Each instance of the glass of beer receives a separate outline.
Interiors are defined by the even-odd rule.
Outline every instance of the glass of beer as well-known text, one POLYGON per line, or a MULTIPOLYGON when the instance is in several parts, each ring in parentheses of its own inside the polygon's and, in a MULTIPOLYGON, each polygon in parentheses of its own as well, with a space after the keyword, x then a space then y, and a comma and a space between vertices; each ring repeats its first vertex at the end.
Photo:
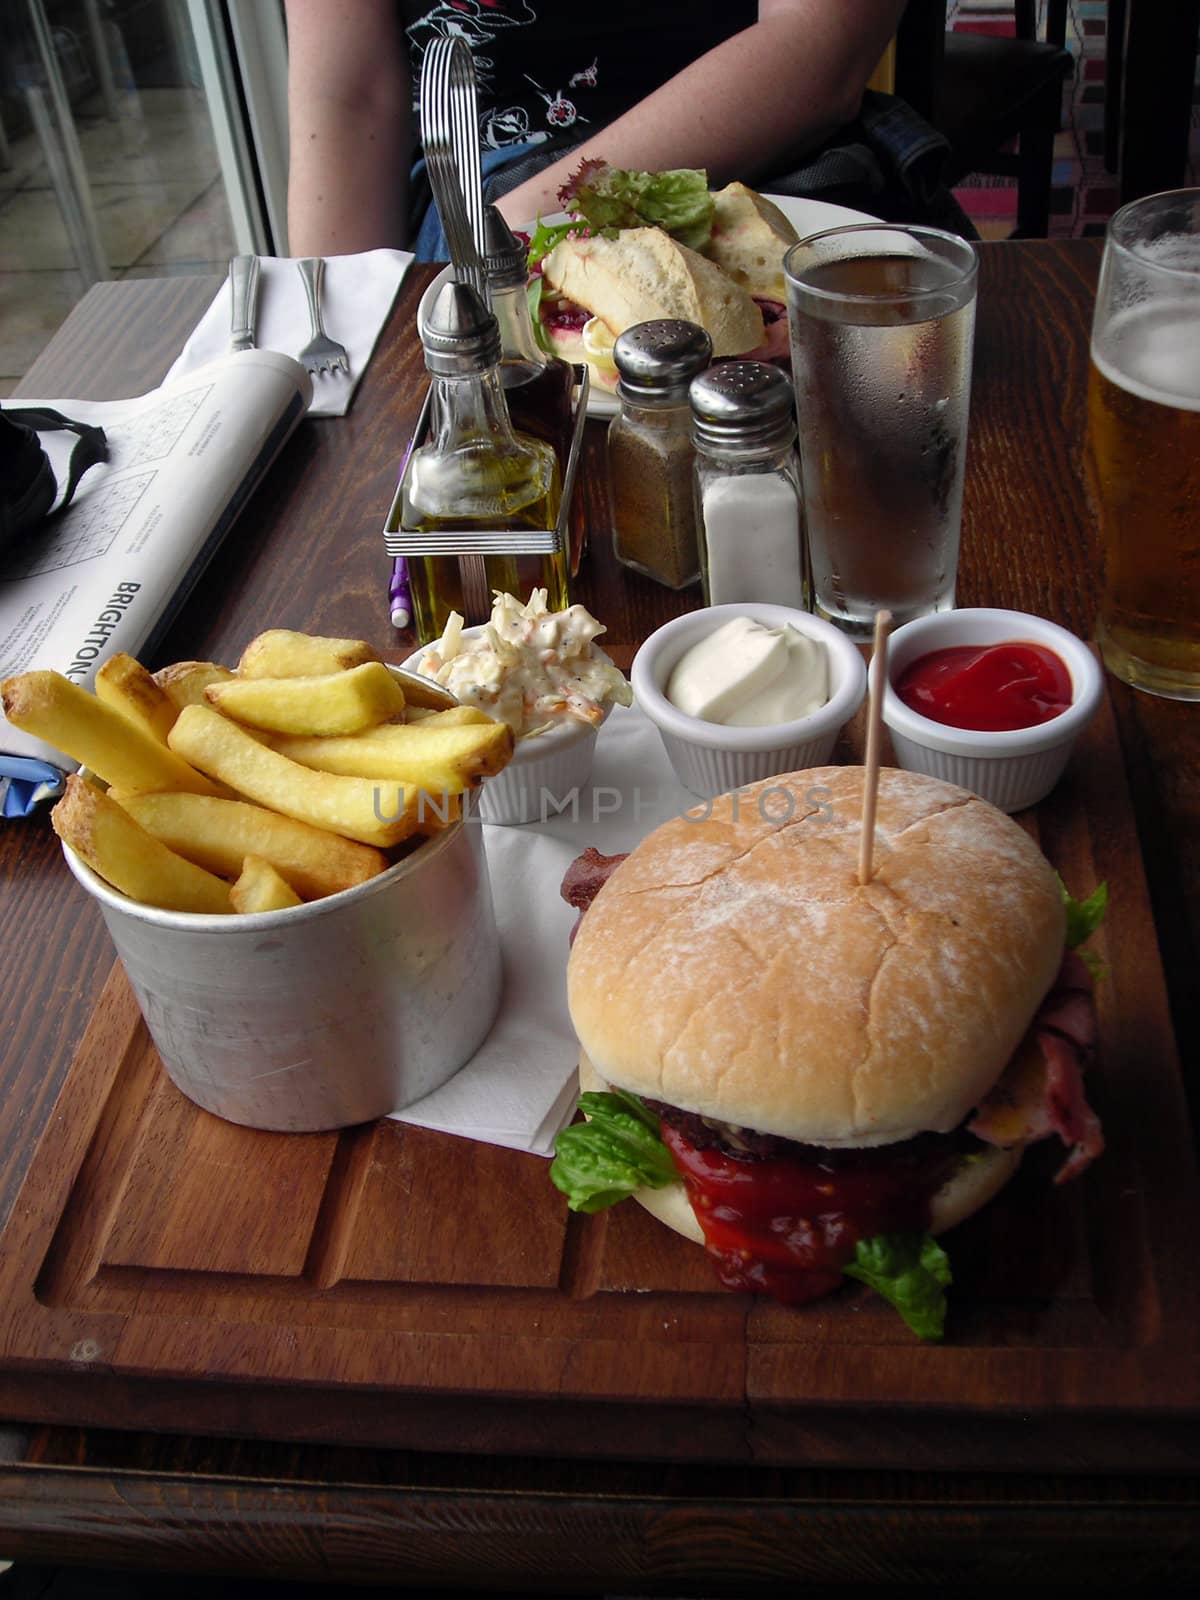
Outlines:
POLYGON ((1121 680, 1156 695, 1181 700, 1200 700, 1200 189, 1161 193, 1130 203, 1113 215, 1108 227, 1093 322, 1088 404, 1089 426, 1088 476, 1105 548, 1105 586, 1095 632, 1107 667, 1121 680))
POLYGON ((869 223, 826 229, 796 243, 784 259, 814 600, 817 612, 858 639, 871 636, 876 611, 890 609, 897 625, 954 605, 973 346, 977 259, 970 243, 940 230, 869 223))

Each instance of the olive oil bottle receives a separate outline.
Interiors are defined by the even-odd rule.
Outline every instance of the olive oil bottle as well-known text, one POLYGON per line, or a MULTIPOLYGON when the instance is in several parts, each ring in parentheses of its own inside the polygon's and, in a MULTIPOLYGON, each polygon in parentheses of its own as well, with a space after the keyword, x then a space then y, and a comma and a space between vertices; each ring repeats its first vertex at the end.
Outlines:
MULTIPOLYGON (((546 533, 555 529, 560 511, 561 479, 556 453, 549 444, 513 431, 499 374, 501 346, 498 324, 472 287, 451 281, 438 294, 421 335, 432 382, 428 436, 410 455, 402 486, 402 527, 413 532, 450 534, 482 529, 546 533)), ((567 555, 561 546, 547 554, 438 554, 407 558, 415 627, 422 643, 439 637, 452 610, 458 610, 470 624, 488 620, 493 590, 504 590, 525 601, 534 587, 544 587, 551 610, 567 606, 567 555)))

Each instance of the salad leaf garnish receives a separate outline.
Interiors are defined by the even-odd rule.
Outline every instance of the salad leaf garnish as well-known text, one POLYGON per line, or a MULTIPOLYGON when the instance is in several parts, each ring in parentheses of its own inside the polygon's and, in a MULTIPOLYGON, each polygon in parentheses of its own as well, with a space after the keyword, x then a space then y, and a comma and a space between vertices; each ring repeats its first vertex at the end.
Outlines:
POLYGON ((1076 901, 1059 878, 1060 887, 1066 912, 1066 947, 1072 950, 1088 939, 1097 929, 1103 920, 1108 902, 1108 882, 1101 882, 1093 892, 1084 901, 1076 901))
POLYGON ((844 1275, 863 1281, 892 1304, 913 1332, 923 1339, 935 1341, 943 1338, 946 1309, 945 1288, 953 1281, 948 1256, 930 1235, 879 1235, 857 1243, 855 1259, 843 1268, 844 1275))
POLYGON ((670 1152, 660 1137, 657 1118, 632 1094, 620 1090, 582 1094, 578 1103, 590 1121, 569 1126, 555 1138, 556 1156, 549 1169, 552 1182, 567 1196, 569 1209, 589 1213, 600 1211, 623 1200, 641 1187, 663 1188, 678 1177, 670 1152))
POLYGON ((537 343, 547 354, 554 354, 548 335, 540 317, 540 308, 544 291, 544 279, 540 273, 534 273, 528 278, 526 292, 531 321, 537 343))
POLYGON ((561 240, 569 235, 587 231, 579 221, 574 219, 558 224, 547 224, 539 215, 534 231, 529 238, 527 254, 527 264, 529 272, 538 272, 543 259, 561 240))
POLYGON ((711 238, 714 206, 705 169, 677 169, 664 172, 629 171, 594 159, 584 161, 558 193, 564 209, 584 218, 595 229, 658 226, 683 245, 701 251, 711 238))

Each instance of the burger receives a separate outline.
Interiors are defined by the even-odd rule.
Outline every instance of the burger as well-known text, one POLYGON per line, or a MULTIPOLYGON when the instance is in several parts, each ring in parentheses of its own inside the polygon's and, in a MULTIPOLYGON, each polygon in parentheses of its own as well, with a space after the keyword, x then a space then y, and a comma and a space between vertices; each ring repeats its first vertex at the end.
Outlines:
POLYGON ((1104 887, 1083 904, 1072 902, 1032 839, 1009 817, 963 790, 920 775, 885 769, 880 776, 871 878, 858 882, 864 769, 825 767, 770 780, 719 798, 656 829, 625 859, 585 854, 568 874, 563 893, 583 910, 568 965, 568 1004, 581 1047, 582 1122, 561 1133, 550 1175, 574 1209, 593 1212, 630 1196, 669 1227, 706 1248, 722 1284, 801 1305, 857 1277, 883 1293, 922 1337, 941 1337, 950 1264, 936 1237, 975 1212, 1013 1176, 1029 1143, 1056 1135, 1070 1150, 1056 1181, 1077 1176, 1104 1146, 1099 1122, 1084 1098, 1082 1074, 1095 1046, 1095 1019, 1089 966, 1066 948, 1091 933, 1103 912, 1104 887))

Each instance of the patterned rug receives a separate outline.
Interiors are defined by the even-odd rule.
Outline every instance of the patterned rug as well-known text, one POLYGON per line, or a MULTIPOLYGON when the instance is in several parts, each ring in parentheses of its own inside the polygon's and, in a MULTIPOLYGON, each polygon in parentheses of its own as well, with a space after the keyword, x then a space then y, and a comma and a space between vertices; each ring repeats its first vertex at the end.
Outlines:
MULTIPOLYGON (((1099 235, 1119 202, 1117 180, 1104 166, 1105 53, 1107 0, 1070 0, 1066 42, 1075 57, 1075 73, 1064 89, 1062 129, 1056 140, 1051 203, 1050 237, 1099 235)), ((1016 180, 979 175, 954 192, 984 239, 1006 239, 1016 226, 1016 180)), ((949 28, 1011 35, 1015 29, 1012 7, 983 0, 953 0, 948 9, 949 28)), ((1194 106, 1188 183, 1197 184, 1200 167, 1200 118, 1194 106)))

